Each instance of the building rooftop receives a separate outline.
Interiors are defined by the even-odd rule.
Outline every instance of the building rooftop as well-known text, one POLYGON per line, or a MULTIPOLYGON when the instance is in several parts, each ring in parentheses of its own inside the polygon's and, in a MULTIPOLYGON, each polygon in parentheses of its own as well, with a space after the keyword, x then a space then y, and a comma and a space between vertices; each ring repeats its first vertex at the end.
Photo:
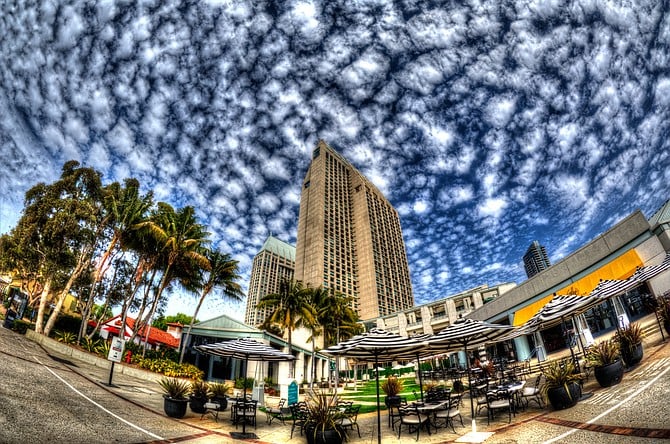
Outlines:
POLYGON ((296 249, 295 247, 272 236, 269 236, 266 240, 261 249, 261 251, 268 251, 288 260, 295 261, 295 257, 296 249))

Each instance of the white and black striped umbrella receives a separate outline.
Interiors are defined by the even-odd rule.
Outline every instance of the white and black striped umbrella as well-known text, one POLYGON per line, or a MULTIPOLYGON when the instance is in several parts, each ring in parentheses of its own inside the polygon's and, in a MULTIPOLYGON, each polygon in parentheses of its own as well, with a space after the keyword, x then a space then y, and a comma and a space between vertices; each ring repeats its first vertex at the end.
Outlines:
MULTIPOLYGON (((482 321, 465 318, 460 318, 428 340, 429 346, 440 347, 462 347, 467 357, 467 348, 497 342, 515 328, 509 325, 494 324, 482 321)), ((476 433, 476 425, 474 407, 472 396, 470 396, 472 424, 472 431, 476 433)), ((472 387, 471 375, 468 371, 468 386, 472 387)))
POLYGON ((590 295, 596 298, 601 302, 618 295, 623 294, 629 291, 640 284, 640 282, 636 282, 631 275, 631 278, 620 280, 601 280, 595 288, 591 291, 590 295))
MULTIPOLYGON (((247 369, 249 360, 256 361, 291 361, 295 359, 293 355, 282 352, 268 345, 249 338, 240 338, 232 340, 216 343, 202 345, 194 347, 197 351, 208 354, 234 358, 246 361, 243 369, 247 369)), ((246 434, 246 421, 243 421, 243 428, 241 438, 247 438, 256 439, 258 438, 254 433, 246 434)), ((246 399, 246 384, 243 384, 243 399, 246 399)))
POLYGON ((633 282, 634 282, 635 286, 639 285, 649 280, 670 269, 670 254, 666 254, 666 256, 661 264, 650 266, 642 267, 636 270, 636 272, 628 279, 633 282))
POLYGON ((536 314, 523 324, 519 326, 519 330, 531 333, 536 330, 549 328, 561 323, 564 319, 582 313, 603 301, 593 295, 586 296, 574 295, 558 295, 542 307, 536 314))
MULTIPOLYGON (((409 356, 413 357, 427 347, 427 336, 415 337, 405 337, 380 329, 371 329, 371 330, 322 350, 323 353, 335 356, 346 356, 362 362, 374 362, 375 368, 379 368, 379 362, 405 358, 409 356)), ((381 426, 379 382, 379 372, 376 372, 377 412, 378 443, 381 444, 381 426)))
POLYGON ((203 353, 228 357, 244 360, 263 361, 287 361, 294 360, 295 357, 287 353, 282 352, 268 345, 249 338, 240 338, 232 340, 215 343, 196 346, 195 349, 203 353))

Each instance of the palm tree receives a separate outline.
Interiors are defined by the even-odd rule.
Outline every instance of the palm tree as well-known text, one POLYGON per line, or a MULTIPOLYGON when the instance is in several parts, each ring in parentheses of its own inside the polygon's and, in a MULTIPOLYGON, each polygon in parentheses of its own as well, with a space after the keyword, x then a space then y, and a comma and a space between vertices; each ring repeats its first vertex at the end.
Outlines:
MULTIPOLYGON (((352 309, 353 301, 353 297, 345 295, 332 289, 322 300, 317 309, 317 315, 320 323, 324 329, 324 345, 327 346, 339 343, 343 338, 347 339, 361 332, 362 328, 357 313, 352 309)), ((336 359, 335 379, 337 388, 339 376, 339 359, 336 359)))
POLYGON ((308 286, 308 300, 316 314, 313 322, 309 324, 304 321, 300 323, 305 327, 310 330, 311 334, 308 340, 310 340, 312 344, 312 362, 311 371, 312 373, 311 382, 312 387, 316 376, 316 359, 315 361, 316 353, 316 338, 323 334, 322 320, 320 318, 319 313, 323 306, 327 300, 329 292, 321 286, 317 288, 312 288, 308 286))
POLYGON ((105 214, 105 224, 111 232, 111 237, 104 252, 97 262, 88 299, 82 311, 82 321, 78 338, 79 342, 85 332, 89 316, 94 303, 96 289, 103 278, 112 261, 114 253, 122 249, 131 232, 136 229, 136 225, 145 219, 153 201, 153 196, 151 192, 143 196, 139 194, 140 185, 137 179, 129 178, 124 180, 123 187, 116 181, 103 189, 103 207, 105 214))
MULTIPOLYGON (((207 269, 210 265, 206 256, 202 253, 204 244, 208 242, 207 238, 209 233, 205 231, 205 227, 197 222, 194 207, 188 206, 176 211, 167 203, 159 202, 157 210, 149 221, 138 223, 138 228, 146 230, 149 235, 150 242, 156 246, 159 258, 157 263, 162 273, 159 283, 154 289, 154 297, 149 314, 143 324, 148 326, 148 321, 153 317, 163 292, 172 283, 177 279, 184 286, 192 286, 194 280, 193 273, 197 273, 199 269, 207 269)), ((149 334, 149 328, 146 328, 145 342, 149 334)), ((140 330, 142 326, 137 326, 136 332, 140 330)))
MULTIPOLYGON (((274 310, 269 318, 270 322, 274 322, 287 332, 289 353, 292 354, 292 331, 299 325, 299 321, 306 325, 310 325, 316 323, 316 313, 309 301, 309 289, 305 287, 301 281, 296 282, 292 280, 284 279, 280 282, 278 293, 265 295, 260 300, 256 308, 273 308, 274 310)), ((291 360, 289 373, 292 378, 295 378, 295 368, 291 360)))
POLYGON ((188 345, 191 331, 201 306, 205 299, 214 288, 220 288, 224 297, 237 301, 241 301, 243 294, 241 287, 236 281, 240 279, 238 272, 238 261, 232 260, 230 256, 215 250, 205 249, 204 254, 207 258, 209 262, 209 266, 206 270, 206 278, 200 283, 201 291, 199 300, 187 330, 185 338, 181 350, 179 362, 182 363, 186 346, 188 345))

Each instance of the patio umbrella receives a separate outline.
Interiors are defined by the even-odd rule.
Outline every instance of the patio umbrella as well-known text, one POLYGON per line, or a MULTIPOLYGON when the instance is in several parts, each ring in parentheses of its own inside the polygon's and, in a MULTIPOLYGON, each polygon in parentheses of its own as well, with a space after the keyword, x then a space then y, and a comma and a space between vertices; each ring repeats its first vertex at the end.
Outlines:
MULTIPOLYGON (((375 369, 379 367, 379 362, 397 359, 396 357, 405 354, 410 351, 416 351, 427 345, 413 338, 405 337, 379 329, 373 329, 368 332, 363 333, 348 340, 322 350, 323 353, 335 356, 346 356, 362 362, 374 362, 375 369)), ((377 415, 378 443, 381 444, 381 425, 379 381, 379 372, 376 373, 377 415)))
MULTIPOLYGON (((472 347, 496 342, 504 335, 510 332, 514 327, 508 325, 494 324, 482 321, 464 318, 460 318, 432 337, 428 341, 430 347, 437 347, 441 346, 452 347, 456 345, 463 348, 467 357, 468 346, 472 347)), ((476 434, 476 424, 473 399, 471 394, 470 398, 472 421, 472 432, 476 434)), ((468 386, 471 387, 472 382, 470 373, 468 370, 468 386)))
POLYGON ((634 282, 636 286, 651 279, 664 272, 670 269, 670 253, 667 253, 662 263, 657 265, 647 266, 639 268, 636 271, 628 280, 634 282))
MULTIPOLYGON (((268 345, 249 338, 240 338, 236 339, 217 343, 195 346, 196 351, 208 354, 234 358, 245 361, 245 372, 249 361, 290 361, 296 359, 293 355, 282 352, 268 345)), ((242 439, 257 439, 258 437, 253 433, 246 434, 246 421, 243 421, 243 429, 242 434, 231 433, 235 438, 242 439)), ((243 386, 243 399, 246 399, 246 382, 243 386)))
MULTIPOLYGON (((599 298, 592 295, 587 296, 573 295, 558 295, 553 298, 546 304, 530 319, 519 327, 519 331, 526 335, 564 323, 567 317, 572 318, 603 302, 599 298)), ((573 349, 572 340, 568 342, 572 359, 577 364, 577 368, 579 368, 573 349)), ((582 349, 585 347, 581 343, 582 349)))

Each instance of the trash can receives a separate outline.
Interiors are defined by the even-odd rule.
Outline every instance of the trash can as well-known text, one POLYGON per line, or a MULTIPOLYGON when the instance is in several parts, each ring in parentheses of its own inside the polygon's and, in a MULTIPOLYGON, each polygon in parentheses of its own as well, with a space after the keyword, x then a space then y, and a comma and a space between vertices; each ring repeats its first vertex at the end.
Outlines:
POLYGON ((5 319, 3 324, 5 328, 10 329, 14 328, 13 327, 14 321, 16 318, 17 314, 14 310, 10 309, 8 309, 5 315, 5 319))

